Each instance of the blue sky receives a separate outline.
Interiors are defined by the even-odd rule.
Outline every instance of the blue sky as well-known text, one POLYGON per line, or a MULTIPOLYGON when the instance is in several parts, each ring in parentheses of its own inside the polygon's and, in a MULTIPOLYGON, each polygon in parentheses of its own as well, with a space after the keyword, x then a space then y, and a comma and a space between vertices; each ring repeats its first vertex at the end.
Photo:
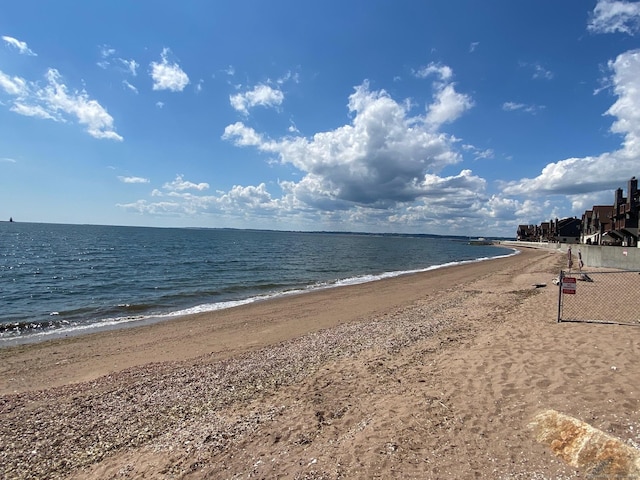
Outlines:
POLYGON ((87 2, 20 0, 0 5, 0 219, 39 222, 191 227, 219 227, 514 236, 518 224, 580 215, 594 204, 613 204, 613 191, 640 173, 640 2, 603 0, 397 1, 368 0, 308 2, 285 0, 87 2))

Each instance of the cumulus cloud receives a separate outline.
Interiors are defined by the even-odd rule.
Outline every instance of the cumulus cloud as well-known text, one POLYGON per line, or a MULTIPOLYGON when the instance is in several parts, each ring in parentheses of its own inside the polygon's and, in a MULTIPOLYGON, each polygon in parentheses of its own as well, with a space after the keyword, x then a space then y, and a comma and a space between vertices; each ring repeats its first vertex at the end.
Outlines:
POLYGON ((153 80, 153 90, 168 90, 174 92, 182 91, 190 82, 189 78, 177 63, 169 63, 168 56, 170 52, 169 48, 164 48, 161 54, 161 62, 151 62, 151 76, 153 80))
MULTIPOLYGON (((209 184, 186 181, 182 175, 152 191, 149 198, 118 206, 132 211, 152 215, 214 215, 227 224, 245 225, 248 219, 258 228, 272 228, 280 222, 288 228, 315 229, 320 228, 344 230, 352 228, 375 231, 382 225, 399 231, 426 224, 431 232, 467 234, 511 231, 518 212, 535 211, 532 200, 519 201, 487 194, 488 182, 468 169, 454 170, 462 158, 458 150, 459 140, 436 129, 427 119, 428 113, 414 115, 412 109, 418 110, 414 102, 394 100, 385 90, 374 90, 365 82, 355 88, 347 103, 348 122, 336 128, 307 137, 300 135, 294 127, 282 138, 271 138, 243 122, 227 125, 222 138, 239 147, 254 149, 269 157, 268 161, 291 167, 292 179, 279 180, 277 185, 235 185, 228 190, 207 194, 209 184)), ((431 65, 429 75, 435 75, 434 91, 441 92, 450 84, 452 76, 444 66, 431 65)), ((492 158, 491 149, 481 150, 465 144, 462 149, 478 158, 492 158)))
POLYGON ((612 73, 610 83, 618 99, 605 113, 615 118, 611 128, 612 132, 622 135, 623 139, 621 148, 613 152, 607 152, 593 156, 566 159, 546 165, 538 176, 532 179, 527 178, 506 184, 504 190, 505 194, 520 195, 559 194, 564 195, 581 195, 615 189, 632 176, 637 175, 637 170, 640 159, 640 50, 633 50, 620 55, 613 61, 609 62, 609 68, 612 73))
POLYGON ((118 178, 121 182, 129 184, 146 184, 150 182, 151 181, 147 178, 131 176, 118 176, 118 178))
POLYGON ((79 90, 69 91, 68 87, 63 83, 61 74, 55 69, 49 69, 45 76, 46 84, 42 86, 36 82, 31 82, 19 77, 11 77, 0 71, 0 86, 11 98, 11 111, 23 115, 63 122, 73 119, 85 126, 88 133, 95 138, 121 141, 122 137, 114 130, 114 121, 105 108, 95 100, 90 98, 86 90, 79 90))
POLYGON ((611 80, 611 84, 614 92, 618 97, 615 103, 605 113, 615 118, 610 130, 625 136, 624 146, 625 152, 639 160, 640 154, 640 49, 620 54, 614 61, 610 61, 608 66, 614 73, 611 80))
POLYGON ((28 46, 26 42, 17 39, 9 36, 1 36, 2 40, 8 45, 18 50, 20 54, 32 56, 37 56, 37 54, 32 51, 28 46))
POLYGON ((473 107, 473 102, 470 96, 460 93, 455 90, 455 85, 452 81, 453 75, 453 71, 449 66, 436 63, 431 63, 413 72, 417 78, 424 79, 430 77, 435 77, 433 84, 433 102, 427 106, 427 111, 426 122, 436 129, 440 128, 443 124, 450 123, 456 120, 466 111, 473 107))
POLYGON ((459 118, 462 114, 473 106, 473 102, 469 96, 465 94, 458 93, 455 89, 453 84, 447 84, 441 86, 435 94, 433 103, 428 106, 426 121, 436 129, 446 123, 450 123, 459 118))
POLYGON ((205 190, 209 188, 209 183, 198 183, 198 184, 188 181, 184 180, 184 176, 180 174, 171 182, 168 182, 164 184, 163 188, 169 191, 180 191, 191 190, 191 189, 200 191, 205 190))
POLYGON ((411 117, 407 104, 395 102, 384 90, 372 91, 366 82, 356 88, 353 94, 349 97, 348 108, 353 118, 352 122, 331 131, 317 133, 310 139, 299 136, 273 140, 267 138, 241 122, 230 125, 226 128, 223 137, 241 147, 255 147, 261 151, 277 155, 281 164, 290 164, 307 175, 296 185, 287 184, 288 189, 303 198, 305 202, 327 208, 332 204, 339 207, 342 203, 386 207, 395 203, 412 201, 428 193, 425 174, 439 171, 446 166, 458 163, 462 159, 453 147, 455 139, 443 133, 434 132, 426 117, 411 117))
POLYGON ((631 2, 623 0, 599 0, 594 8, 588 24, 588 30, 594 33, 614 33, 618 32, 633 35, 640 30, 640 2, 631 2))
POLYGON ((248 114, 248 110, 256 106, 271 107, 276 107, 282 104, 284 99, 284 95, 282 91, 278 89, 275 89, 265 84, 260 84, 255 86, 252 90, 230 96, 230 102, 233 108, 239 112, 244 114, 248 114))

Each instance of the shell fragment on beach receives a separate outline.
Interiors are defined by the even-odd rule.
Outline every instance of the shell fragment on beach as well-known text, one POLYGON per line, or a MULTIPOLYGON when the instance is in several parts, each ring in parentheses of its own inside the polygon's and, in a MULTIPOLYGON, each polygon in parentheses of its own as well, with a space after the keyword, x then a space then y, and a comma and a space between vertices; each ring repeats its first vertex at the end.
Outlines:
POLYGON ((536 416, 531 424, 538 442, 550 448, 552 452, 571 466, 584 469, 588 475, 592 475, 601 478, 640 478, 640 451, 627 445, 621 440, 603 432, 582 421, 553 410, 546 410, 536 416))

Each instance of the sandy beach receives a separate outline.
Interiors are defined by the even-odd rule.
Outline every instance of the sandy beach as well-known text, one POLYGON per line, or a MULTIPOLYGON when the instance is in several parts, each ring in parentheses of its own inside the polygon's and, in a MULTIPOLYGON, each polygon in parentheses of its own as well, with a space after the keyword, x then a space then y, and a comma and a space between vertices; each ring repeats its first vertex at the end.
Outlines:
POLYGON ((464 479, 469 478, 532 479, 614 478, 604 466, 570 465, 537 439, 533 422, 537 414, 551 409, 585 422, 637 451, 640 441, 640 327, 557 322, 557 288, 551 283, 566 259, 558 253, 524 248, 519 255, 369 283, 308 293, 150 325, 0 350, 0 477, 8 479, 232 479, 247 478, 328 479, 377 478, 464 479))

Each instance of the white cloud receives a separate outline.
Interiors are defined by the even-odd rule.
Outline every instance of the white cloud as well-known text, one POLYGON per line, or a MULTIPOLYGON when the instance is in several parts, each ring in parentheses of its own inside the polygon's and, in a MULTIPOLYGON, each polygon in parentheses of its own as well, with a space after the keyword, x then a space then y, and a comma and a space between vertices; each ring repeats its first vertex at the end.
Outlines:
POLYGON ((532 179, 525 178, 505 185, 504 193, 515 195, 541 195, 548 194, 571 195, 583 195, 617 188, 629 178, 636 175, 640 161, 640 49, 620 54, 616 59, 608 64, 612 72, 611 83, 614 92, 617 96, 617 101, 605 112, 615 118, 611 128, 612 132, 623 135, 623 141, 620 149, 612 152, 606 152, 599 155, 580 158, 570 158, 546 165, 538 176, 532 179))
POLYGON ((101 60, 97 62, 98 66, 104 69, 108 68, 115 63, 115 67, 120 70, 123 70, 127 73, 137 77, 137 69, 140 65, 133 59, 128 60, 118 57, 111 59, 116 55, 116 50, 106 45, 102 45, 100 48, 100 54, 101 60))
POLYGON ((86 126, 88 133, 95 138, 121 141, 122 137, 115 132, 112 118, 104 107, 89 97, 85 90, 69 92, 68 88, 62 81, 62 77, 56 69, 49 69, 45 76, 47 84, 43 87, 35 82, 30 82, 18 77, 10 77, 0 71, 0 87, 14 98, 10 109, 18 114, 63 122, 69 121, 69 117, 74 118, 81 124, 86 126))
POLYGON ((527 108, 528 107, 524 104, 512 102, 505 102, 502 107, 503 110, 508 111, 514 111, 527 108))
POLYGON ((116 53, 116 50, 111 47, 107 45, 104 45, 100 46, 100 54, 102 58, 108 58, 112 56, 116 53))
POLYGON ((546 107, 542 105, 529 105, 520 103, 512 102, 506 102, 502 105, 502 109, 506 111, 521 111, 535 115, 541 110, 545 109, 546 107))
POLYGON ((124 209, 136 211, 141 214, 158 215, 178 215, 186 213, 184 208, 180 202, 156 202, 150 203, 144 200, 138 200, 138 201, 126 204, 117 203, 116 206, 124 209))
POLYGON ((19 53, 22 54, 32 56, 37 56, 37 54, 35 53, 28 47, 26 42, 17 39, 9 36, 2 36, 1 38, 9 45, 14 48, 18 49, 19 53))
POLYGON ((418 78, 426 78, 430 76, 434 75, 440 79, 438 80, 445 82, 450 80, 453 76, 453 72, 451 68, 445 65, 433 62, 428 65, 420 68, 416 71, 414 71, 414 75, 418 78))
POLYGON ((184 180, 184 176, 179 174, 172 182, 168 182, 164 184, 163 188, 169 191, 182 191, 186 190, 193 189, 201 191, 209 188, 209 183, 201 183, 197 184, 189 181, 184 180))
MULTIPOLYGON (((248 221, 257 228, 272 228, 276 225, 305 229, 354 229, 372 231, 391 228, 398 231, 428 228, 430 232, 467 235, 512 232, 517 212, 533 212, 540 207, 532 200, 521 201, 487 194, 488 182, 467 169, 442 175, 442 169, 452 170, 463 159, 456 149, 460 142, 454 137, 435 130, 427 121, 427 115, 412 115, 412 102, 395 100, 384 90, 371 90, 365 81, 348 98, 348 122, 342 126, 307 137, 299 135, 295 128, 280 138, 271 138, 240 121, 226 127, 222 138, 240 147, 253 148, 269 157, 268 161, 292 168, 290 178, 278 181, 276 195, 263 183, 256 185, 234 185, 230 190, 206 194, 209 184, 188 182, 181 175, 150 193, 149 198, 118 206, 147 215, 215 216, 218 224, 242 226, 248 221)), ((482 150, 464 144, 463 149, 479 158, 490 158, 495 154, 489 149, 482 150)), ((439 68, 434 74, 449 81, 434 85, 436 92, 444 91, 451 78, 446 69, 439 68)), ((443 116, 452 119, 457 115, 443 116)))
POLYGON ((533 67, 534 71, 533 76, 534 79, 544 79, 549 80, 553 79, 554 75, 551 71, 543 67, 542 65, 538 64, 534 64, 533 67))
POLYGON ((102 45, 98 48, 100 48, 100 56, 101 60, 96 63, 101 69, 106 69, 110 66, 110 62, 109 58, 116 53, 116 50, 106 45, 102 45))
POLYGON ((426 122, 431 125, 433 129, 438 129, 444 124, 453 122, 474 105, 473 101, 469 95, 459 93, 455 89, 455 85, 452 81, 453 77, 453 70, 448 66, 433 62, 428 65, 420 68, 413 72, 415 77, 424 79, 430 77, 437 77, 433 83, 434 94, 433 95, 433 102, 427 106, 427 111, 426 122))
POLYGON ((113 130, 113 119, 104 108, 96 100, 90 99, 85 91, 76 91, 69 94, 65 85, 59 81, 62 79, 58 71, 54 69, 50 69, 47 74, 48 85, 43 89, 37 92, 35 96, 44 101, 45 108, 55 114, 64 113, 72 115, 76 117, 80 123, 86 125, 88 133, 96 138, 103 138, 122 141, 122 137, 113 130))
POLYGON ((585 194, 571 195, 568 197, 571 203, 571 208, 573 212, 578 212, 580 213, 593 208, 593 206, 600 205, 613 205, 614 201, 614 190, 607 190, 605 191, 585 194))
POLYGON ((277 84, 281 85, 287 82, 292 81, 297 84, 300 80, 298 72, 295 72, 287 71, 284 75, 276 80, 277 84))
POLYGON ((128 60, 120 58, 121 59, 117 59, 122 63, 132 76, 137 76, 137 69, 139 65, 136 61, 132 59, 128 60))
POLYGON ((150 180, 146 178, 141 177, 129 176, 118 176, 118 178, 121 182, 129 184, 146 184, 150 182, 150 180))
POLYGON ((19 77, 10 77, 1 71, 0 72, 0 86, 4 91, 10 95, 19 97, 28 94, 28 89, 27 82, 23 79, 19 77))
POLYGON ((473 107, 473 100, 467 95, 456 92, 453 84, 447 84, 440 87, 438 91, 434 94, 434 100, 432 104, 428 106, 426 122, 437 128, 446 123, 450 123, 456 120, 466 111, 473 107))
POLYGON ((473 156, 474 160, 483 159, 491 159, 495 157, 495 152, 491 149, 486 149, 482 150, 473 145, 466 144, 462 146, 463 150, 470 152, 473 156))
POLYGON ((429 192, 425 180, 425 173, 438 171, 445 166, 457 163, 462 159, 453 149, 455 139, 444 134, 434 132, 422 117, 410 117, 407 105, 396 102, 384 91, 370 91, 367 81, 349 97, 349 111, 355 115, 351 124, 342 126, 332 131, 317 133, 310 139, 298 136, 274 140, 266 139, 253 129, 240 122, 230 125, 225 130, 223 138, 243 147, 255 147, 264 152, 276 154, 282 164, 290 164, 307 175, 296 185, 288 184, 288 188, 311 204, 315 202, 325 208, 331 203, 338 206, 346 202, 352 204, 388 206, 398 202, 412 201, 429 192))
POLYGON ((153 90, 169 90, 175 92, 181 91, 189 84, 190 80, 186 73, 182 70, 178 64, 169 62, 168 57, 170 50, 166 47, 161 54, 161 62, 151 62, 151 76, 153 80, 153 90))
POLYGON ((6 157, 0 157, 0 162, 9 163, 17 163, 17 161, 15 159, 6 157))
POLYGON ((26 105, 16 101, 10 110, 21 115, 26 116, 34 117, 44 119, 48 119, 56 121, 63 121, 65 120, 56 117, 49 113, 43 106, 39 105, 26 105))
POLYGON ((588 30, 594 33, 613 33, 618 32, 632 35, 636 33, 640 30, 640 2, 631 2, 623 0, 599 0, 593 10, 588 26, 588 30))
POLYGON ((218 201, 223 204, 228 204, 248 206, 254 208, 265 208, 272 209, 274 206, 273 199, 266 189, 266 185, 262 183, 257 186, 248 186, 244 187, 236 185, 228 192, 221 196, 218 201))
POLYGON ((138 89, 136 87, 126 80, 123 80, 123 85, 128 89, 133 92, 137 94, 138 93, 138 89))
POLYGON ((162 109, 164 106, 165 105, 164 102, 160 101, 159 101, 157 102, 156 103, 156 107, 160 109, 162 109))
POLYGON ((613 132, 625 135, 625 150, 640 161, 640 49, 620 54, 615 61, 611 61, 608 66, 614 73, 611 82, 614 92, 618 98, 614 104, 608 109, 606 113, 616 118, 611 128, 613 132))
POLYGON ((229 140, 233 139, 236 146, 261 146, 264 138, 253 129, 244 125, 242 122, 237 122, 226 127, 224 132, 223 139, 229 140))
POLYGON ((299 130, 293 121, 294 120, 290 120, 290 124, 287 130, 291 133, 300 134, 300 132, 299 130))
POLYGON ((541 64, 537 63, 519 62, 519 66, 532 71, 532 78, 537 79, 550 80, 554 78, 554 73, 541 65, 541 64))
POLYGON ((284 99, 284 95, 281 90, 273 88, 265 84, 256 85, 252 90, 230 96, 230 103, 234 109, 244 114, 248 114, 248 109, 256 106, 275 107, 281 105, 284 99))

